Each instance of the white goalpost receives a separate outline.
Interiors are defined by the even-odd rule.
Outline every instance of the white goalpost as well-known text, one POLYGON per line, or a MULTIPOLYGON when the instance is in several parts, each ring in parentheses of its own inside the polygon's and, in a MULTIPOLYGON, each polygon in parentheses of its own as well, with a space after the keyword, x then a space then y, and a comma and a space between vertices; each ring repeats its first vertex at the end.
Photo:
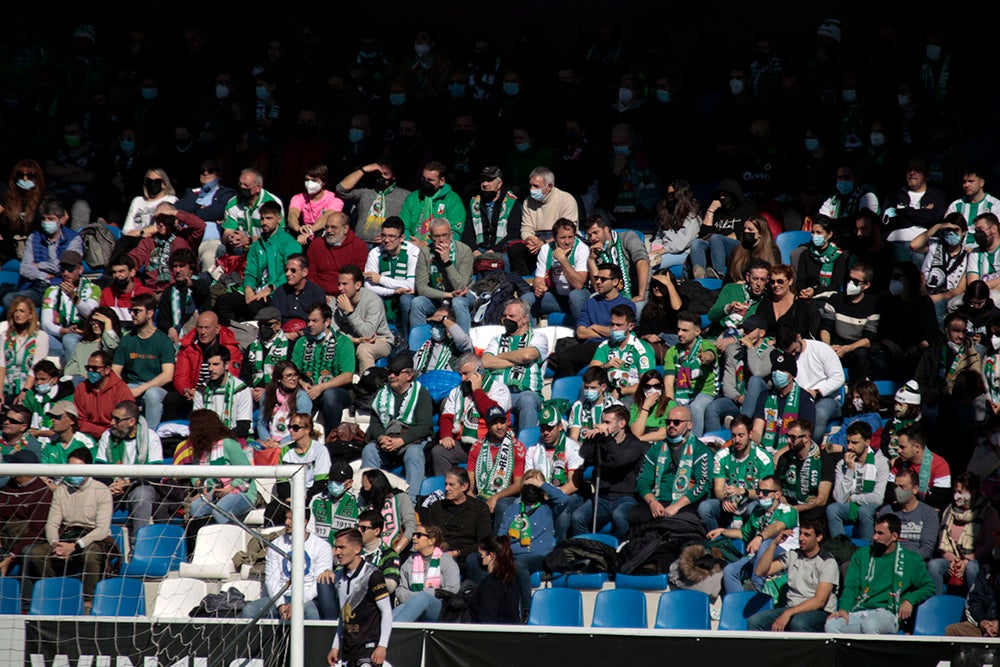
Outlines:
MULTIPOLYGON (((159 486, 166 480, 214 480, 221 479, 260 480, 288 480, 290 488, 292 525, 290 559, 290 619, 283 631, 287 633, 288 667, 303 667, 305 663, 304 592, 306 560, 305 550, 306 500, 305 467, 295 465, 263 466, 157 465, 0 464, 0 475, 12 477, 38 477, 58 480, 67 477, 78 477, 110 479, 146 480, 159 486)), ((97 616, 58 616, 57 623, 74 623, 76 627, 91 621, 98 623, 102 620, 97 616)), ((217 587, 222 584, 252 583, 241 577, 238 569, 229 581, 221 581, 217 575, 212 583, 217 587)), ((257 622, 245 619, 231 624, 233 634, 247 631, 246 625, 257 622)), ((136 622, 155 622, 154 609, 147 608, 145 617, 136 617, 136 622)), ((81 655, 68 661, 70 665, 88 663, 81 648, 81 655)), ((258 531, 249 529, 242 523, 236 523, 246 534, 256 536, 258 531)), ((159 585, 170 580, 169 576, 150 576, 159 585)), ((57 627, 57 634, 61 641, 66 639, 65 632, 57 627)), ((262 599, 268 599, 269 595, 261 582, 262 599)), ((111 662, 120 665, 125 664, 120 655, 111 662)), ((156 665, 144 657, 137 664, 156 665)), ((27 567, 28 559, 27 555, 21 559, 22 568, 27 567)), ((64 659, 57 656, 52 662, 59 665, 64 659)), ((208 649, 221 651, 222 646, 213 645, 208 649)), ((138 636, 143 632, 137 625, 134 634, 138 636)), ((210 658, 207 667, 214 667, 215 661, 210 658)), ((130 622, 128 618, 120 618, 117 622, 130 622)), ((184 484, 172 487, 168 484, 165 488, 181 488, 184 484)), ((197 622, 208 619, 192 618, 197 622)), ((223 667, 231 667, 227 660, 223 667)), ((44 532, 40 540, 44 544, 44 532)), ((193 552, 186 555, 191 559, 193 552)), ((192 659, 195 665, 200 661, 192 659)))

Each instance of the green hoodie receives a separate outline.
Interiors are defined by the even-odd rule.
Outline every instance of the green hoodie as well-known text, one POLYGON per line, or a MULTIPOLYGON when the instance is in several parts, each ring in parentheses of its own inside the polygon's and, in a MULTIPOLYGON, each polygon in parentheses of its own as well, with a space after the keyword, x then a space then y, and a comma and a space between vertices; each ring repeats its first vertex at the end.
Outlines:
POLYGON ((466 219, 466 208, 460 196, 446 183, 431 197, 425 197, 418 191, 411 192, 403 202, 400 216, 404 222, 407 237, 411 240, 416 239, 429 242, 430 238, 429 224, 432 219, 443 218, 450 222, 455 240, 461 242, 466 219))
POLYGON ((266 238, 262 235, 250 245, 247 251, 247 260, 243 283, 244 287, 250 287, 257 291, 267 286, 276 287, 283 285, 286 281, 284 272, 287 258, 292 254, 301 253, 302 249, 298 242, 284 228, 279 228, 271 236, 266 238))
POLYGON ((897 541, 896 549, 901 550, 901 582, 896 581, 893 573, 896 557, 896 551, 874 558, 874 573, 869 583, 865 581, 871 558, 870 547, 862 547, 853 554, 845 579, 843 593, 839 599, 839 609, 848 612, 876 609, 887 609, 896 613, 901 601, 909 601, 914 607, 935 594, 935 585, 919 553, 903 548, 897 541), (891 595, 898 591, 900 595, 897 602, 891 595))

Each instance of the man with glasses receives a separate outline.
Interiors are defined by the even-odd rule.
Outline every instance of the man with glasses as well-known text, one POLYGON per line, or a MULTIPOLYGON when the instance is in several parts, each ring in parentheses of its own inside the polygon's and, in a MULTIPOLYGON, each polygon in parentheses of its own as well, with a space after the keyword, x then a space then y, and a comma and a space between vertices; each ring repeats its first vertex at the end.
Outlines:
MULTIPOLYGON (((162 443, 158 435, 139 414, 139 405, 132 400, 116 404, 112 412, 110 428, 102 434, 98 442, 95 462, 99 464, 128 465, 157 465, 163 463, 162 443)), ((117 509, 129 509, 130 537, 133 541, 139 528, 151 524, 154 518, 164 521, 170 514, 168 504, 159 502, 162 497, 160 485, 151 483, 147 478, 115 478, 109 485, 117 509)))
POLYGON ((501 322, 506 332, 490 340, 482 357, 483 365, 496 380, 500 380, 510 389, 512 409, 517 415, 518 429, 538 427, 538 414, 541 407, 541 394, 543 383, 543 365, 549 354, 548 338, 544 333, 533 329, 530 324, 530 308, 525 301, 514 299, 505 304, 501 322))
POLYGON ((79 252, 72 250, 66 250, 59 259, 59 270, 63 279, 59 284, 50 286, 45 290, 41 311, 41 325, 49 336, 49 354, 66 360, 70 359, 83 334, 83 321, 97 308, 101 291, 100 287, 87 278, 83 278, 83 259, 79 252))
POLYGON ((764 449, 751 440, 752 420, 744 415, 736 415, 730 425, 730 447, 719 450, 714 458, 712 474, 712 497, 704 500, 698 507, 699 516, 710 531, 723 525, 728 526, 735 515, 745 515, 754 508, 757 499, 756 486, 758 481, 774 473, 773 459, 764 449))
POLYGON ((629 513, 637 504, 636 492, 637 469, 646 449, 645 445, 628 430, 629 411, 620 404, 607 408, 603 413, 601 423, 596 429, 597 434, 581 443, 580 454, 584 461, 584 466, 600 464, 599 492, 593 503, 584 503, 573 512, 571 521, 572 535, 592 532, 595 509, 597 514, 596 526, 599 531, 610 519, 615 534, 622 540, 629 530, 629 513))
POLYGON ((83 447, 96 454, 96 440, 90 436, 78 430, 79 414, 73 402, 64 400, 56 403, 48 408, 46 414, 50 422, 53 435, 49 443, 42 447, 41 462, 47 464, 66 463, 70 453, 78 448, 83 447))
POLYGON ((308 316, 309 309, 312 305, 326 300, 326 294, 321 287, 309 279, 310 271, 309 260, 305 254, 297 253, 288 256, 284 266, 285 283, 276 288, 271 297, 272 306, 279 311, 280 322, 287 334, 288 340, 293 341, 299 336, 308 316))
POLYGON ((201 243, 197 250, 202 270, 207 271, 214 266, 218 249, 221 244, 219 227, 218 223, 223 220, 227 203, 236 196, 236 191, 220 183, 217 164, 212 160, 207 160, 201 164, 199 171, 199 188, 188 188, 175 204, 178 210, 194 214, 206 222, 205 232, 201 243))
POLYGON ((84 249, 82 239, 78 233, 66 226, 69 220, 69 215, 56 197, 45 197, 39 206, 39 213, 41 217, 41 229, 30 234, 21 261, 19 270, 24 289, 7 293, 2 300, 5 311, 9 311, 14 300, 19 296, 26 296, 39 305, 52 280, 60 277, 60 258, 68 251, 74 251, 82 257, 84 249))
POLYGON ((281 313, 273 306, 260 310, 257 315, 258 335, 250 344, 247 349, 246 361, 242 369, 242 377, 251 387, 253 403, 258 404, 263 396, 267 386, 271 381, 275 364, 288 359, 291 348, 290 338, 282 329, 281 313))
POLYGON ((589 366, 603 368, 607 373, 609 385, 617 398, 630 397, 624 400, 630 403, 638 385, 640 376, 655 366, 655 356, 650 343, 634 335, 635 319, 635 311, 627 305, 620 304, 612 308, 610 316, 611 324, 608 338, 599 345, 589 366))
POLYGON ((465 332, 471 328, 471 311, 476 299, 469 292, 472 277, 473 265, 472 249, 453 238, 451 222, 444 218, 435 218, 430 223, 430 242, 420 249, 416 268, 415 285, 417 296, 412 300, 409 325, 411 329, 427 322, 427 318, 448 300, 460 326, 465 332))
POLYGON ((142 400, 147 423, 153 431, 158 427, 162 418, 164 401, 167 392, 166 387, 173 381, 176 352, 173 344, 167 335, 155 327, 156 299, 150 294, 142 294, 135 297, 130 308, 133 320, 133 331, 123 337, 116 351, 112 368, 114 373, 121 376, 131 389, 135 400, 142 400))
POLYGON ((786 446, 774 454, 776 476, 781 480, 782 495, 786 502, 801 515, 813 509, 823 513, 831 497, 833 484, 836 476, 836 466, 841 454, 823 451, 810 435, 813 426, 807 419, 801 418, 788 423, 785 439, 786 446))
POLYGON ((383 299, 388 320, 396 324, 402 331, 408 329, 411 304, 414 297, 416 270, 420 249, 414 244, 405 240, 404 224, 398 216, 391 216, 383 222, 381 228, 380 242, 369 251, 364 268, 365 286, 383 299))
POLYGON ((313 226, 325 225, 322 234, 315 234, 310 242, 306 251, 316 284, 323 289, 327 297, 336 297, 339 293, 338 277, 340 268, 347 265, 364 266, 369 252, 368 246, 349 228, 349 219, 345 213, 338 211, 328 211, 313 226))
POLYGON ((354 346, 348 338, 331 330, 332 310, 324 301, 312 305, 308 317, 305 334, 296 340, 290 359, 302 373, 300 384, 314 404, 320 403, 325 427, 329 432, 341 423, 343 410, 351 403, 347 389, 352 383, 355 370, 355 355, 354 346))
POLYGON ((826 301, 822 311, 821 340, 832 347, 854 383, 867 379, 871 368, 871 345, 878 331, 880 315, 876 298, 868 294, 874 276, 873 268, 860 262, 850 269, 849 280, 843 293, 835 293, 826 301))
POLYGON ((129 253, 136 266, 142 268, 140 280, 157 294, 161 294, 172 281, 171 260, 172 254, 182 248, 193 250, 198 248, 205 231, 205 222, 196 215, 179 210, 171 203, 165 202, 157 205, 152 219, 153 224, 141 230, 141 240, 129 253))
POLYGON ((418 492, 425 473, 426 460, 423 449, 425 441, 432 433, 433 402, 427 391, 414 377, 413 360, 409 352, 392 357, 388 365, 388 381, 374 396, 371 407, 372 415, 366 435, 367 443, 362 452, 362 467, 387 469, 402 462, 410 499, 416 506, 418 492))
MULTIPOLYGON (((42 449, 41 445, 36 438, 28 433, 31 422, 31 412, 23 406, 15 405, 8 409, 0 429, 0 462, 7 462, 10 456, 17 452, 27 450, 40 457, 42 449)), ((0 486, 6 485, 8 477, 0 477, 0 486)))
POLYGON ((205 356, 208 367, 208 380, 198 388, 193 399, 192 410, 209 409, 218 414, 225 426, 238 438, 246 438, 250 433, 254 406, 250 389, 247 385, 228 372, 230 357, 229 350, 222 345, 206 351, 205 356))
POLYGON ((660 443, 654 443, 645 454, 644 462, 636 482, 635 492, 646 505, 637 505, 629 514, 629 523, 635 527, 651 520, 668 519, 683 511, 694 514, 699 504, 709 494, 712 463, 712 453, 692 432, 690 410, 685 407, 677 406, 668 411, 666 422, 666 438, 660 443))
POLYGON ((112 356, 102 349, 91 354, 84 369, 86 373, 86 379, 75 387, 73 400, 79 414, 78 429, 95 439, 101 437, 111 424, 110 417, 113 407, 123 401, 135 401, 132 392, 119 375, 112 370, 112 356))

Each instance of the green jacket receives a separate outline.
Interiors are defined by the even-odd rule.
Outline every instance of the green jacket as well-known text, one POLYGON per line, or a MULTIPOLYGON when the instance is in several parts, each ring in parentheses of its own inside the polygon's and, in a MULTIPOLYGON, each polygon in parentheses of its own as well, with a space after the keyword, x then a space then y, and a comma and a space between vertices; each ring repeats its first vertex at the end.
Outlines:
MULTIPOLYGON (((865 578, 871 557, 870 547, 862 547, 857 550, 852 557, 846 574, 843 593, 839 599, 839 609, 848 612, 872 609, 888 609, 892 611, 898 611, 898 603, 894 603, 890 595, 894 590, 894 574, 895 552, 875 558, 874 576, 868 586, 867 598, 863 600, 859 599, 866 588, 865 578)), ((902 549, 902 581, 899 602, 908 601, 915 606, 935 595, 935 585, 921 556, 915 552, 904 548, 897 542, 896 549, 902 549)))
POLYGON ((662 443, 658 442, 651 445, 646 453, 642 469, 636 483, 636 493, 641 498, 650 493, 655 493, 657 500, 664 503, 673 503, 675 494, 679 500, 680 495, 687 497, 693 505, 707 496, 710 488, 710 476, 713 459, 711 451, 699 439, 689 436, 689 441, 692 441, 692 464, 690 469, 682 469, 677 465, 672 465, 670 446, 661 447, 662 443), (688 478, 688 482, 684 484, 684 490, 675 492, 674 483, 679 474, 688 478))
POLYGON ((282 228, 278 228, 270 237, 266 238, 262 235, 248 247, 247 260, 243 283, 244 287, 250 287, 257 291, 266 286, 277 287, 283 285, 286 281, 284 272, 287 258, 291 255, 302 252, 302 248, 292 235, 282 228))
POLYGON ((462 238, 466 219, 466 208, 460 196, 452 190, 446 183, 430 198, 425 197, 418 191, 411 192, 403 202, 400 216, 404 222, 407 239, 418 239, 430 242, 429 224, 432 219, 443 218, 450 221, 455 241, 460 242, 462 238))

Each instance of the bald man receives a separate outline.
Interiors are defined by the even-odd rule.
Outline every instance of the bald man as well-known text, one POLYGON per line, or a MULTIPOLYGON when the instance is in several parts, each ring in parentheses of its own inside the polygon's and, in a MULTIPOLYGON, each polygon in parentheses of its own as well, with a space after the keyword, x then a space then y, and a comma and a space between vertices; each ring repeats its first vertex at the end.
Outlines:
POLYGON ((636 492, 642 499, 644 504, 637 505, 629 514, 630 525, 639 525, 645 522, 673 517, 680 512, 694 512, 701 501, 708 496, 710 488, 710 476, 713 458, 710 450, 692 434, 692 423, 691 412, 685 407, 678 406, 669 410, 666 422, 666 439, 661 443, 652 445, 646 453, 644 462, 636 484, 636 492))
POLYGON ((230 352, 229 372, 238 378, 243 357, 234 334, 230 328, 221 325, 216 312, 208 311, 197 317, 195 328, 183 338, 177 356, 173 383, 176 393, 171 391, 169 415, 176 410, 183 411, 184 405, 189 410, 197 387, 203 384, 209 378, 205 351, 216 345, 226 347, 230 352), (183 399, 183 403, 178 403, 176 399, 183 399))

